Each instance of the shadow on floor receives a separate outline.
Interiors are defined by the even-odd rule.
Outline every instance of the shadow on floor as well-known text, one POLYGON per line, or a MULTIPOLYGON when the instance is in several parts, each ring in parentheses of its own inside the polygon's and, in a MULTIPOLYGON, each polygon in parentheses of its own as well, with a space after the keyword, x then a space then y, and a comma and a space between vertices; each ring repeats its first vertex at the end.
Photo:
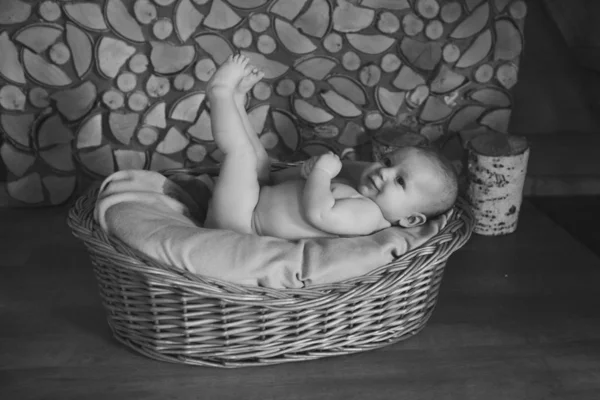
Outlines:
POLYGON ((600 257, 600 196, 575 196, 573 197, 533 197, 527 198, 531 203, 593 252, 600 257))

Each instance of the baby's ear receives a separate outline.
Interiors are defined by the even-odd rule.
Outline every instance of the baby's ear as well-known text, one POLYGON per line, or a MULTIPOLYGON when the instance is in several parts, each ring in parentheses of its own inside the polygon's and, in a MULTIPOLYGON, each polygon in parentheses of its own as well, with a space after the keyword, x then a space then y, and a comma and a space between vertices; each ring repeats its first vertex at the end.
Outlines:
POLYGON ((402 227, 407 228, 419 226, 423 224, 427 221, 427 219, 425 215, 421 213, 416 213, 407 217, 403 217, 398 221, 398 225, 402 227))

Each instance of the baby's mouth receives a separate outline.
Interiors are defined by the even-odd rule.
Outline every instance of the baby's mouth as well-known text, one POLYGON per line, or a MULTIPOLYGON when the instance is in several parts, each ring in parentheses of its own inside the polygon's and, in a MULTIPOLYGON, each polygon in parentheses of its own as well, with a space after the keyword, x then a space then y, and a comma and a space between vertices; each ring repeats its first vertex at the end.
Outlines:
POLYGON ((370 186, 377 191, 379 191, 379 188, 377 182, 371 174, 368 178, 370 186))

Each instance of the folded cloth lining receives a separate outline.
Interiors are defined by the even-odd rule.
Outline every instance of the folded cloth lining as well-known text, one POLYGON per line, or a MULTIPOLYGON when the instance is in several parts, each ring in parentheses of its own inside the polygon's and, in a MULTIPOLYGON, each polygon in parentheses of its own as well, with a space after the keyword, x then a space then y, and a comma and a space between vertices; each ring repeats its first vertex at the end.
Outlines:
POLYGON ((238 284, 279 289, 288 288, 304 288, 316 285, 338 282, 363 275, 391 262, 396 258, 425 243, 445 226, 448 217, 444 215, 416 228, 391 227, 367 236, 336 238, 305 239, 294 241, 202 227, 210 196, 210 188, 200 178, 182 174, 167 178, 158 172, 138 170, 118 171, 106 178, 100 188, 93 216, 104 231, 145 255, 158 261, 189 272, 238 284))

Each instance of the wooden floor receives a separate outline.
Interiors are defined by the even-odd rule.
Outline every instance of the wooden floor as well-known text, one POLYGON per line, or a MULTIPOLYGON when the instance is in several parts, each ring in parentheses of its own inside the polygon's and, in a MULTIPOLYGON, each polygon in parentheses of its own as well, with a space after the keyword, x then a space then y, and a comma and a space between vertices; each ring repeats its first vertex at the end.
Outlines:
POLYGON ((150 360, 127 349, 111 338, 85 249, 70 234, 64 222, 66 209, 24 210, 0 210, 0 399, 15 400, 41 399, 356 399, 559 400, 570 399, 589 400, 600 399, 600 258, 526 201, 517 233, 492 239, 475 235, 466 246, 451 257, 444 278, 437 308, 424 330, 409 340, 378 350, 354 355, 276 366, 230 370, 183 366, 150 360))
POLYGON ((600 196, 556 196, 554 197, 533 197, 529 199, 532 204, 583 244, 600 257, 600 196))

